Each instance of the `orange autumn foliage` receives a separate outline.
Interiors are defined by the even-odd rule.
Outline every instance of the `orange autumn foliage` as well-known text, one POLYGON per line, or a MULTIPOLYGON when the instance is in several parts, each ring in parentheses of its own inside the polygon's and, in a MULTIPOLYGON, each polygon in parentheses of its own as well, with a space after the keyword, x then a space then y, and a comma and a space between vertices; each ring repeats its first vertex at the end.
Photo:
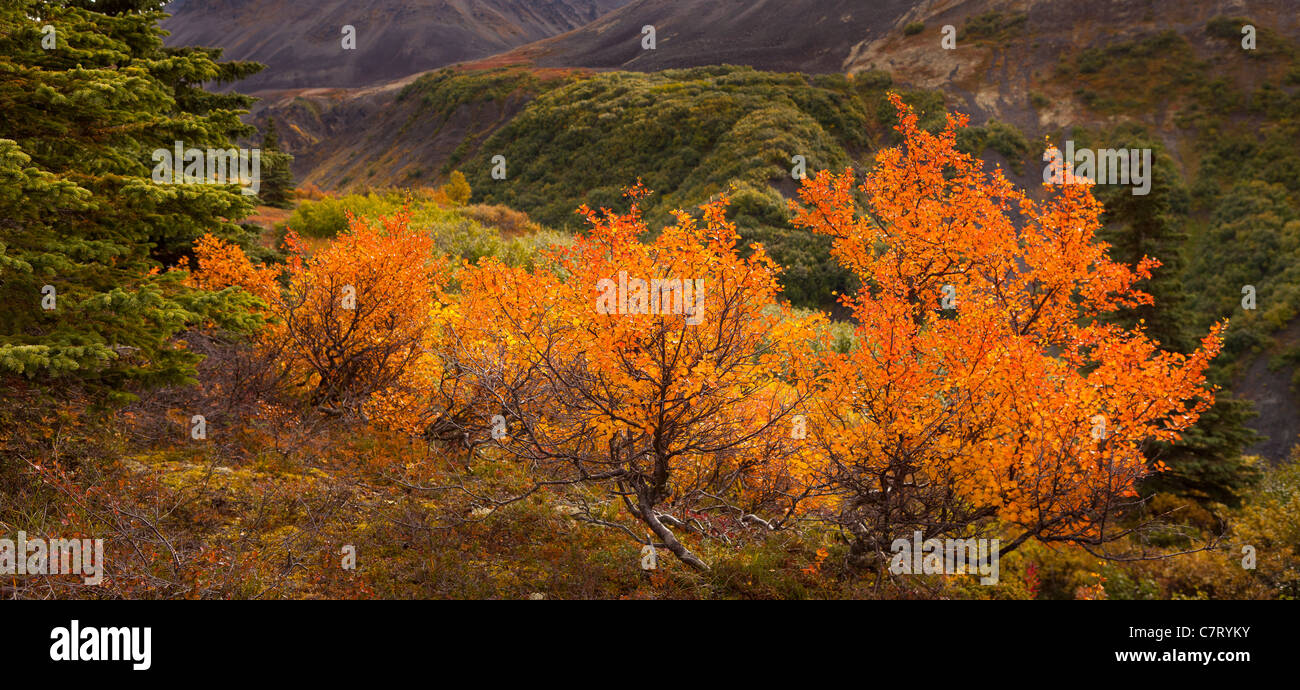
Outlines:
POLYGON ((315 252, 291 231, 284 242, 290 254, 284 270, 285 286, 278 283, 280 269, 252 267, 241 250, 208 236, 196 243, 197 270, 190 276, 194 285, 212 290, 237 285, 265 300, 272 318, 260 341, 300 387, 307 389, 313 402, 332 405, 361 405, 373 392, 390 386, 410 364, 421 357, 444 299, 443 289, 450 277, 447 259, 436 254, 432 237, 409 227, 409 216, 404 213, 372 221, 349 217, 349 230, 315 252))
MULTIPOLYGON (((192 286, 204 290, 217 291, 236 286, 241 288, 267 302, 272 302, 279 293, 278 279, 282 271, 275 267, 255 266, 239 246, 224 241, 210 234, 206 234, 197 240, 194 246, 196 269, 192 271, 188 282, 192 286)), ((182 257, 178 267, 183 270, 190 269, 188 257, 182 257)))
POLYGON ((792 480, 802 459, 790 433, 790 414, 810 392, 811 374, 798 372, 810 363, 811 330, 822 318, 799 319, 778 304, 777 268, 760 248, 746 259, 736 252, 738 233, 725 217, 725 200, 704 206, 702 221, 683 213, 651 243, 638 240, 647 230, 635 203, 647 192, 636 187, 630 213, 582 211, 591 230, 531 272, 490 260, 461 271, 462 298, 433 376, 423 385, 410 381, 405 390, 427 395, 424 406, 397 405, 404 413, 424 409, 424 420, 445 419, 447 410, 460 408, 452 391, 467 392, 479 402, 478 417, 457 427, 475 444, 527 465, 539 486, 588 485, 619 509, 616 516, 582 500, 575 518, 619 528, 639 539, 648 526, 656 543, 695 567, 706 567, 670 530, 705 531, 706 512, 737 523, 788 519, 802 489, 792 480), (448 370, 460 373, 451 387, 448 370), (493 417, 502 423, 493 435, 493 417))
POLYGON ((723 537, 745 528, 782 529, 804 519, 830 521, 849 541, 859 563, 889 552, 893 540, 919 530, 929 538, 1006 528, 1015 530, 1003 553, 1031 539, 1098 545, 1118 537, 1112 518, 1133 501, 1137 483, 1151 472, 1142 450, 1151 441, 1175 441, 1214 400, 1204 372, 1220 347, 1221 324, 1189 355, 1164 352, 1140 331, 1102 323, 1099 315, 1152 300, 1133 286, 1159 264, 1149 257, 1132 268, 1112 262, 1096 237, 1102 209, 1086 183, 1049 186, 1037 202, 956 148, 957 115, 937 135, 920 130, 915 115, 895 95, 903 146, 882 151, 856 192, 853 171, 819 174, 802 187, 793 223, 833 239, 833 253, 865 286, 844 300, 856 323, 855 345, 845 354, 827 348, 824 315, 799 316, 780 302, 779 268, 758 245, 744 257, 723 197, 677 219, 652 239, 637 207, 646 190, 633 187, 629 213, 580 209, 591 227, 570 246, 553 248, 530 270, 488 259, 454 268, 403 215, 372 223, 352 218, 348 232, 313 253, 291 233, 285 272, 252 266, 239 250, 206 237, 196 248, 195 284, 212 290, 238 284, 264 300, 273 319, 262 339, 265 350, 323 406, 349 405, 379 426, 519 464, 531 483, 517 495, 499 497, 465 488, 479 507, 497 508, 544 489, 564 492, 570 515, 668 550, 695 568, 708 566, 679 536, 723 537))
POLYGON ((1046 187, 1046 200, 1034 203, 997 172, 983 173, 980 161, 956 150, 956 130, 967 123, 964 116, 949 116, 946 128, 936 135, 920 130, 913 112, 895 94, 904 144, 878 153, 875 166, 858 189, 868 201, 861 209, 852 195, 854 173, 820 173, 801 188, 795 224, 833 238, 835 256, 867 286, 843 301, 853 312, 859 345, 847 354, 828 353, 809 440, 818 448, 822 478, 841 498, 837 521, 852 533, 859 555, 888 552, 892 540, 919 529, 928 537, 963 533, 998 520, 1019 529, 1004 553, 1030 538, 1098 545, 1119 535, 1106 521, 1135 495, 1136 483, 1150 472, 1142 452, 1145 442, 1175 440, 1214 399, 1203 373, 1220 346, 1221 325, 1214 327, 1191 356, 1162 351, 1140 331, 1103 324, 1096 317, 1120 306, 1151 302, 1132 286, 1158 264, 1149 258, 1132 269, 1108 260, 1107 245, 1096 240, 1102 208, 1086 182, 1046 187))

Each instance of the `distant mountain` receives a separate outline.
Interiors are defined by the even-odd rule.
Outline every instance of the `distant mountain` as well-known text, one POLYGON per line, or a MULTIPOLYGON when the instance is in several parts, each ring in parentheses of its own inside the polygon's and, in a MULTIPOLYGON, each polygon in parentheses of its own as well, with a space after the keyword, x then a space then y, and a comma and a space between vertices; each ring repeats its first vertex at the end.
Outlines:
POLYGON ((563 35, 541 41, 503 56, 508 61, 527 61, 539 66, 609 68, 645 71, 718 64, 735 64, 776 71, 838 72, 855 45, 890 30, 897 19, 918 3, 914 0, 635 0, 587 25, 563 35), (643 26, 655 28, 656 47, 651 51, 642 47, 643 26))
POLYGON ((356 87, 384 82, 461 61, 484 57, 583 26, 603 14, 626 4, 629 0, 333 0, 177 0, 166 7, 173 16, 161 25, 171 33, 167 45, 204 45, 224 48, 224 58, 266 63, 269 69, 240 83, 237 88, 243 92, 304 87, 356 87), (342 50, 342 29, 346 24, 356 28, 356 50, 342 50))

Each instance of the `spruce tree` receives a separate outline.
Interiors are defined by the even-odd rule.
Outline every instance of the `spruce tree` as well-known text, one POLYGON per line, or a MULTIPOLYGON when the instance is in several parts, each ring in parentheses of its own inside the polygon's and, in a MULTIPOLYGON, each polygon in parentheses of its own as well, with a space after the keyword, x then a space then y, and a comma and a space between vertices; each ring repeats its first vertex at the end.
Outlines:
MULTIPOLYGON (((1103 240, 1111 245, 1110 256, 1115 260, 1132 266, 1148 255, 1162 261, 1150 279, 1139 283, 1138 288, 1152 295, 1155 303, 1121 311, 1112 320, 1127 328, 1141 321, 1148 335, 1161 342, 1166 349, 1187 353, 1196 348, 1196 328, 1200 328, 1188 308, 1187 289, 1183 282, 1187 236, 1180 228, 1188 223, 1189 194, 1174 162, 1158 142, 1137 129, 1121 128, 1105 139, 1110 147, 1126 149, 1152 149, 1149 194, 1135 195, 1131 186, 1105 185, 1096 187, 1097 196, 1105 205, 1103 240)), ((1236 504, 1238 491, 1252 483, 1256 473, 1242 462, 1242 452, 1256 437, 1245 425, 1252 413, 1250 405, 1224 389, 1217 392, 1215 405, 1175 444, 1153 444, 1147 456, 1165 464, 1169 470, 1154 475, 1144 485, 1147 491, 1166 491, 1194 499, 1236 504)), ((1218 386, 1226 383, 1224 371, 1211 371, 1210 378, 1218 386)))
POLYGON ((262 152, 262 175, 259 196, 264 204, 281 208, 288 208, 292 206, 293 194, 293 181, 291 169, 293 156, 281 151, 278 134, 274 118, 268 118, 261 146, 262 152))
POLYGON ((253 63, 218 63, 219 51, 204 48, 166 49, 162 42, 160 2, 141 0, 54 2, 42 0, 3 0, 0 13, 0 265, 0 377, 23 376, 54 387, 78 382, 122 400, 141 386, 186 382, 198 358, 173 338, 190 324, 210 319, 231 328, 250 328, 255 322, 239 304, 251 298, 236 292, 214 294, 192 291, 181 284, 182 273, 166 271, 205 232, 248 244, 247 231, 233 221, 248 215, 253 203, 235 187, 204 184, 158 184, 153 181, 154 150, 171 150, 177 140, 186 147, 225 149, 250 130, 238 119, 251 100, 237 94, 210 94, 200 87, 205 83, 235 79, 261 68, 253 63))
POLYGON ((1100 185, 1094 189, 1105 206, 1101 238, 1111 245, 1110 254, 1114 260, 1133 266, 1147 256, 1160 259, 1162 265, 1153 270, 1152 278, 1139 283, 1137 287, 1153 296, 1155 303, 1121 311, 1114 320, 1125 327, 1131 327, 1141 320, 1148 335, 1161 342, 1164 348, 1186 353, 1195 347, 1189 331, 1190 322, 1181 275, 1184 267, 1183 251, 1187 238, 1180 228, 1178 213, 1184 210, 1188 202, 1188 194, 1174 162, 1158 143, 1142 135, 1119 136, 1112 146, 1123 149, 1152 149, 1149 194, 1133 195, 1133 187, 1122 185, 1100 185))

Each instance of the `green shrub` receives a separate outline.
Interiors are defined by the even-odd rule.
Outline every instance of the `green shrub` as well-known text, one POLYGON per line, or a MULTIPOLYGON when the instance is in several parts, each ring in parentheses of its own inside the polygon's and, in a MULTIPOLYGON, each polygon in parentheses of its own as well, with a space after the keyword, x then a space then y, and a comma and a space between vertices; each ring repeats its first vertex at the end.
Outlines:
POLYGON ((1016 31, 1022 28, 1027 21, 1027 13, 1006 13, 999 11, 990 11, 981 14, 968 17, 958 35, 959 40, 973 39, 983 41, 1004 41, 1010 39, 1016 31))
POLYGON ((309 201, 301 203, 287 222, 287 227, 301 235, 320 238, 331 238, 336 236, 347 228, 346 206, 343 200, 327 197, 318 201, 309 201))
POLYGON ((1030 156, 1030 146, 1026 137, 1016 126, 993 119, 981 126, 969 127, 958 132, 958 146, 961 151, 980 157, 987 150, 992 150, 1003 155, 1015 172, 1020 173, 1023 169, 1025 160, 1030 156))

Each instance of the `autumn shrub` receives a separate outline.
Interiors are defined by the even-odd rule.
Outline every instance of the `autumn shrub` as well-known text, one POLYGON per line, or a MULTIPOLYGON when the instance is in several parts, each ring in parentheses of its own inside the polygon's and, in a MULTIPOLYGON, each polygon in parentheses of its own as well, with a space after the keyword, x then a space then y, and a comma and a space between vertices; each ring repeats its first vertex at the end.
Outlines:
POLYGON ((548 487, 596 485, 600 501, 578 500, 573 518, 616 529, 637 540, 657 543, 697 569, 707 565, 675 536, 677 531, 708 534, 710 521, 724 516, 743 525, 788 525, 800 492, 793 469, 800 461, 790 440, 789 415, 808 391, 809 377, 795 373, 805 364, 811 325, 820 317, 799 319, 789 312, 767 310, 777 302, 776 266, 759 250, 744 260, 737 255, 735 227, 726 221, 723 202, 706 205, 702 223, 684 213, 649 244, 637 239, 647 230, 634 203, 646 193, 637 188, 631 212, 602 214, 583 208, 592 230, 569 247, 555 248, 553 261, 530 272, 491 259, 461 272, 459 312, 429 382, 410 382, 400 404, 380 418, 417 431, 463 407, 449 402, 448 391, 467 390, 484 400, 461 431, 468 440, 530 469, 531 484, 523 495, 548 487), (637 280, 676 278, 689 290, 648 295, 623 303, 609 291, 630 275, 637 280), (605 309, 596 305, 600 290, 605 290, 605 309), (454 385, 445 375, 457 372, 454 385))
POLYGON ((881 151, 860 189, 869 199, 861 208, 853 197, 854 172, 819 174, 803 186, 796 223, 833 238, 835 255, 868 287, 844 299, 857 324, 856 345, 848 354, 825 353, 824 390, 812 399, 808 438, 817 458, 812 465, 839 498, 833 520, 851 540, 856 561, 880 567, 894 540, 922 530, 926 537, 965 536, 991 528, 994 520, 1012 534, 1001 546, 1006 555, 1030 540, 1097 546, 1127 535, 1112 518, 1137 505, 1136 483, 1151 472, 1142 451, 1145 442, 1175 440, 1214 400, 1203 373, 1220 346, 1221 325, 1213 327, 1193 355, 1165 352, 1141 332, 1099 322, 1096 317, 1122 306, 1149 303, 1151 298, 1132 286, 1150 273, 1150 258, 1132 268, 1109 261, 1105 244, 1096 240, 1101 206, 1081 181, 1049 188, 1046 201, 1033 203, 997 173, 983 173, 980 162, 956 149, 957 132, 966 118, 953 115, 938 135, 921 130, 914 112, 895 96, 904 146, 881 151), (1022 227, 1012 225, 1010 208, 1026 219, 1022 227))
POLYGON ((448 181, 440 190, 446 197, 450 203, 459 206, 467 204, 471 196, 472 190, 463 173, 457 170, 449 175, 448 181))
POLYGON ((477 204, 460 209, 463 215, 487 227, 495 228, 504 237, 510 237, 534 233, 542 230, 541 226, 531 220, 527 214, 501 205, 491 205, 477 204))
POLYGON ((277 281, 280 268, 253 267, 238 248, 210 239, 196 245, 197 268, 191 280, 206 288, 238 286, 265 300, 271 324, 260 339, 295 388, 304 391, 312 402, 319 405, 357 407, 373 392, 389 385, 420 356, 441 303, 441 292, 450 275, 445 259, 434 251, 434 241, 428 234, 411 229, 406 213, 372 220, 351 217, 348 229, 332 242, 311 253, 292 231, 286 241, 291 256, 283 270, 283 286, 277 281))
MULTIPOLYGON (((591 232, 555 252, 554 264, 529 271, 488 260, 459 274, 463 296, 429 367, 382 396, 376 418, 425 437, 453 437, 529 467, 528 495, 545 487, 600 486, 611 492, 603 502, 578 502, 576 517, 642 539, 635 526, 648 527, 655 541, 697 569, 708 567, 673 531, 698 539, 710 536, 725 515, 772 531, 798 515, 829 520, 847 536, 853 563, 877 562, 895 539, 923 529, 928 537, 1008 530, 1007 554, 1030 540, 1098 546, 1126 535, 1101 527, 1139 503, 1134 486, 1152 471, 1140 450, 1149 440, 1174 440, 1214 398, 1202 375, 1219 344, 1216 326, 1192 356, 1163 352, 1141 333, 1094 321, 1103 312, 1151 301, 1132 284, 1150 273, 1151 260, 1130 268, 1109 261, 1095 235, 1101 208, 1084 185, 1065 185, 1037 205, 956 148, 957 117, 938 135, 920 129, 916 115, 895 96, 904 147, 883 151, 860 190, 869 205, 860 210, 850 184, 854 175, 822 173, 803 187, 795 223, 832 238, 835 256, 869 288, 844 300, 858 324, 852 340, 834 345, 817 323, 776 307, 776 266, 758 249, 742 260, 722 201, 704 206, 702 222, 685 213, 651 240, 637 206, 645 191, 635 190, 628 214, 586 210, 591 232), (708 291, 699 323, 685 313, 623 301, 629 276, 702 276, 708 291), (1014 205, 1030 222, 1018 234, 1005 211, 1014 205), (807 415, 808 439, 793 431, 795 415, 807 415), (940 297, 961 299, 945 310, 940 297)), ((1084 594, 1099 595, 1094 583, 1085 583, 1084 594)))
POLYGON ((331 195, 313 183, 305 183, 294 189, 294 197, 299 200, 304 200, 317 201, 331 195))

